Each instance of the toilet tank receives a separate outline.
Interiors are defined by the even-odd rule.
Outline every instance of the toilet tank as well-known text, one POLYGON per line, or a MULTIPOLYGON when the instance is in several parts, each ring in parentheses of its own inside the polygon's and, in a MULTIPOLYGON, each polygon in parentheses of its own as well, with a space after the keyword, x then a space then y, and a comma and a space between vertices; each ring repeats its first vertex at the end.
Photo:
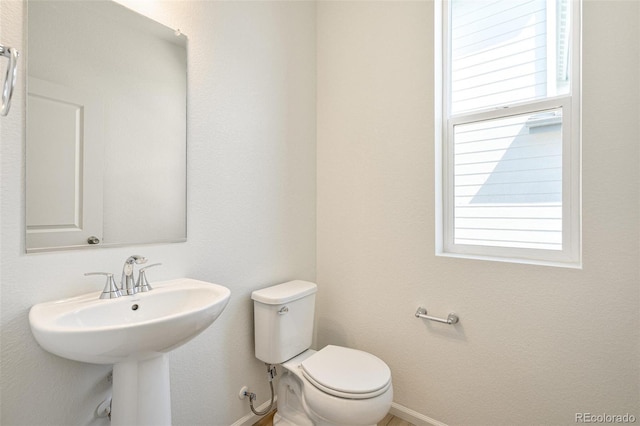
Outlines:
POLYGON ((315 303, 316 284, 300 280, 296 280, 254 291, 251 297, 254 302, 254 317, 255 357, 269 364, 279 364, 301 353, 310 348, 312 340, 315 303))

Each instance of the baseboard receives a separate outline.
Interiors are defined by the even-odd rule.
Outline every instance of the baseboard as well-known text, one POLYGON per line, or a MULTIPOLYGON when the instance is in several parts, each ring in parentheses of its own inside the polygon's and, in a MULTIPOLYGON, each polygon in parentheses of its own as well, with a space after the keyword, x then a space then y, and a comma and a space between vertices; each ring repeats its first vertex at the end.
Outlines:
POLYGON ((417 426, 447 426, 446 424, 431 418, 394 402, 393 401, 390 411, 390 413, 397 417, 409 422, 417 426))
MULTIPOLYGON (((258 416, 250 412, 241 418, 230 426, 251 426, 263 417, 262 416, 258 416)), ((270 400, 269 400, 257 407, 256 408, 257 411, 261 411, 266 409, 269 406, 270 400)), ((274 401, 274 408, 275 406, 275 400, 277 400, 277 396, 274 401)))
MULTIPOLYGON (((397 417, 409 422, 417 426, 447 426, 446 424, 431 418, 394 402, 393 401, 390 411, 390 413, 397 417)), ((249 413, 235 422, 230 426, 251 426, 259 420, 262 416, 257 416, 251 412, 249 413)), ((267 401, 255 409, 258 411, 261 411, 267 408, 270 401, 267 401)))

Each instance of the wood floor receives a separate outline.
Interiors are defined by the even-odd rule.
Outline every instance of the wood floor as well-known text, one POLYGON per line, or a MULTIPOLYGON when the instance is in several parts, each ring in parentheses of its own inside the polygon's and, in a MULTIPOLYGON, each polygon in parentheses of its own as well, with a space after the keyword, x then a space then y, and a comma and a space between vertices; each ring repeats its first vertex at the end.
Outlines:
MULTIPOLYGON (((378 423, 377 426, 416 426, 390 414, 386 414, 388 415, 378 423)), ((273 417, 276 411, 274 410, 252 426, 273 426, 273 417)))
POLYGON ((390 414, 387 414, 387 416, 379 422, 378 422, 377 426, 415 426, 413 424, 394 416, 390 414))
POLYGON ((260 420, 252 425, 255 426, 272 426, 273 424, 273 417, 275 414, 276 410, 274 410, 268 414, 260 420))

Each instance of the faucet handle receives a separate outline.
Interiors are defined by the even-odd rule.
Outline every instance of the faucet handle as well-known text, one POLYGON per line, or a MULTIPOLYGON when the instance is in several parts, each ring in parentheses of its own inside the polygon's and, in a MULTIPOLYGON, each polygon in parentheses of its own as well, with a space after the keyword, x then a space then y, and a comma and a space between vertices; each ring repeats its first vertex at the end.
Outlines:
POLYGON ((107 277, 104 289, 100 296, 100 299, 109 299, 118 298, 122 295, 115 282, 112 273, 102 272, 92 272, 83 274, 86 276, 95 275, 104 275, 107 277))
POLYGON ((137 292, 147 292, 153 289, 150 285, 147 279, 145 271, 150 268, 157 266, 162 265, 162 263, 155 263, 140 269, 138 279, 136 286, 137 292))

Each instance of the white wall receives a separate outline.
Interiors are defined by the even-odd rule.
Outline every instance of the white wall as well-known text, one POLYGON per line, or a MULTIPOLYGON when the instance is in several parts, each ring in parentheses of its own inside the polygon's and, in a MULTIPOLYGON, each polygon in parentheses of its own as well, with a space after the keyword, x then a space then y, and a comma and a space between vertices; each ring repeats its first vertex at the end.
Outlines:
MULTIPOLYGON (((584 270, 572 270, 435 257, 432 32, 432 2, 321 2, 316 19, 313 2, 135 2, 128 3, 170 26, 181 28, 190 38, 188 243, 24 256, 22 174, 24 102, 24 61, 12 113, 1 122, 1 231, 2 425, 109 424, 93 418, 93 410, 108 391, 105 377, 110 367, 75 363, 45 353, 33 342, 26 317, 31 304, 97 289, 80 275, 87 270, 119 270, 125 257, 138 252, 166 265, 152 277, 159 279, 187 276, 225 284, 233 291, 228 309, 209 330, 171 355, 174 423, 178 425, 229 425, 249 410, 234 395, 244 383, 259 391, 261 403, 267 396, 262 364, 253 358, 250 290, 292 278, 315 279, 316 69, 317 59, 317 216, 320 343, 341 343, 371 351, 386 360, 392 368, 397 403, 449 424, 574 424, 574 412, 635 413, 639 417, 639 223, 640 206, 638 133, 640 12, 637 2, 589 1, 585 4, 584 127, 584 270), (458 327, 429 324, 412 316, 419 304, 439 316, 455 309, 462 319, 458 327)), ((23 50, 23 9, 20 1, 2 1, 0 41, 23 50)))
POLYGON ((318 222, 319 344, 344 344, 370 351, 388 362, 392 370, 396 403, 449 425, 489 425, 574 424, 576 412, 640 415, 639 338, 639 226, 638 121, 639 96, 638 1, 587 1, 584 6, 583 185, 583 270, 579 270, 435 257, 433 13, 433 2, 322 2, 318 3, 318 222), (420 304, 439 317, 455 310, 462 320, 456 327, 417 320, 413 314, 420 304))
MULTIPOLYGON (((231 301, 223 314, 210 329, 170 355, 174 424, 227 426, 249 412, 246 401, 236 398, 240 387, 246 384, 259 393, 259 404, 269 398, 262 365, 253 355, 252 309, 249 297, 251 290, 295 278, 315 280, 315 7, 314 3, 210 2, 140 2, 132 0, 129 5, 174 28, 180 28, 189 38, 188 243, 28 255, 24 254, 23 233, 24 54, 20 60, 18 85, 10 116, 1 119, 1 237, 1 263, 2 425, 108 425, 108 421, 95 419, 93 411, 110 389, 106 379, 110 367, 76 363, 48 354, 38 347, 30 333, 27 316, 32 304, 97 290, 101 283, 82 277, 83 272, 101 270, 119 271, 126 256, 137 252, 164 264, 149 277, 156 280, 187 276, 226 285, 232 290, 231 301)), ((24 52, 22 1, 2 1, 0 41, 24 52)))

